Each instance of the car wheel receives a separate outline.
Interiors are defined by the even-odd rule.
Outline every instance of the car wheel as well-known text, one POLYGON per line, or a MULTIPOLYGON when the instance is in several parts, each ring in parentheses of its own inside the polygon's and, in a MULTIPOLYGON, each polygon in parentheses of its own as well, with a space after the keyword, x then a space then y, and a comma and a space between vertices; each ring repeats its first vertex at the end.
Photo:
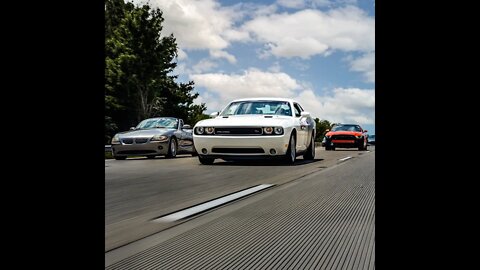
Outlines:
POLYGON ((206 165, 211 165, 213 164, 215 159, 213 158, 203 157, 200 155, 198 155, 199 160, 201 164, 206 165))
POLYGON ((193 147, 193 152, 190 154, 193 156, 198 156, 198 152, 197 152, 195 147, 193 145, 192 149, 193 147))
POLYGON ((290 138, 290 140, 287 152, 285 156, 285 162, 288 164, 294 164, 294 163, 296 159, 296 139, 293 133, 290 138))
POLYGON ((170 140, 169 144, 169 148, 166 157, 169 158, 175 158, 177 153, 177 143, 176 139, 172 137, 170 140))
POLYGON ((325 150, 328 151, 332 150, 331 149, 331 147, 327 146, 325 146, 325 150))
POLYGON ((155 157, 155 155, 150 155, 146 156, 148 159, 154 159, 155 157))
POLYGON ((125 156, 114 156, 115 160, 124 160, 128 157, 125 156))
POLYGON ((307 150, 303 157, 306 160, 313 160, 315 157, 315 145, 314 138, 312 135, 310 145, 307 150))

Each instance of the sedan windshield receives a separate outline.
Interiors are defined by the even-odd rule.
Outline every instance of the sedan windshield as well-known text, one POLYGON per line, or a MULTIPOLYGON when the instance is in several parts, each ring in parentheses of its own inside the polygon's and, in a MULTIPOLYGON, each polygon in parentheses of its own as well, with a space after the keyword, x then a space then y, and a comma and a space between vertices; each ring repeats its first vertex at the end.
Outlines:
POLYGON ((224 109, 221 114, 222 116, 239 115, 249 115, 253 114, 264 115, 281 115, 292 116, 291 109, 289 102, 283 101, 241 101, 230 103, 228 107, 224 109))
POLYGON ((151 118, 153 119, 148 119, 144 120, 137 125, 136 129, 144 129, 163 128, 171 128, 176 129, 178 125, 178 120, 174 118, 151 118))
POLYGON ((361 132, 361 128, 357 125, 337 125, 332 128, 332 131, 352 131, 361 132))

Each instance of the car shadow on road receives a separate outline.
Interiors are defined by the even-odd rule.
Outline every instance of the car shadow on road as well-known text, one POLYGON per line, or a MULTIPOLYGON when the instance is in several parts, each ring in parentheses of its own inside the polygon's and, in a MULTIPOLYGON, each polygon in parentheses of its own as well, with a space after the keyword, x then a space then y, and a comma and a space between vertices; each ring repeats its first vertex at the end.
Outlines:
POLYGON ((317 162, 324 160, 325 159, 317 159, 311 160, 297 159, 294 164, 287 164, 280 162, 282 161, 270 160, 240 160, 232 161, 216 160, 214 164, 211 165, 215 166, 278 166, 282 167, 287 166, 300 166, 309 164, 317 162))

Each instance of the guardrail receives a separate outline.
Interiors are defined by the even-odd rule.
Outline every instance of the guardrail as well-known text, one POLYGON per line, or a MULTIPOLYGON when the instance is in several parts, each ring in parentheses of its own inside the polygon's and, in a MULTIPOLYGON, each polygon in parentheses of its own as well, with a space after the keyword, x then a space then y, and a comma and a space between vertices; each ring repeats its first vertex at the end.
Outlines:
POLYGON ((111 145, 105 145, 105 152, 110 152, 111 150, 111 145))

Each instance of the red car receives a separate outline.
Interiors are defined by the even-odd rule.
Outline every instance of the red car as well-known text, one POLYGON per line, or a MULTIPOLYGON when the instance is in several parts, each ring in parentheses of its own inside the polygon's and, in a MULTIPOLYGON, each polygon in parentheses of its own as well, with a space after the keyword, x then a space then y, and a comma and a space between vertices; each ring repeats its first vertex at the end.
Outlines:
POLYGON ((331 131, 327 130, 327 132, 325 135, 325 140, 324 144, 325 150, 335 150, 335 148, 358 148, 358 150, 367 150, 368 135, 366 134, 367 130, 363 130, 360 125, 354 124, 338 124, 333 127, 331 131))

